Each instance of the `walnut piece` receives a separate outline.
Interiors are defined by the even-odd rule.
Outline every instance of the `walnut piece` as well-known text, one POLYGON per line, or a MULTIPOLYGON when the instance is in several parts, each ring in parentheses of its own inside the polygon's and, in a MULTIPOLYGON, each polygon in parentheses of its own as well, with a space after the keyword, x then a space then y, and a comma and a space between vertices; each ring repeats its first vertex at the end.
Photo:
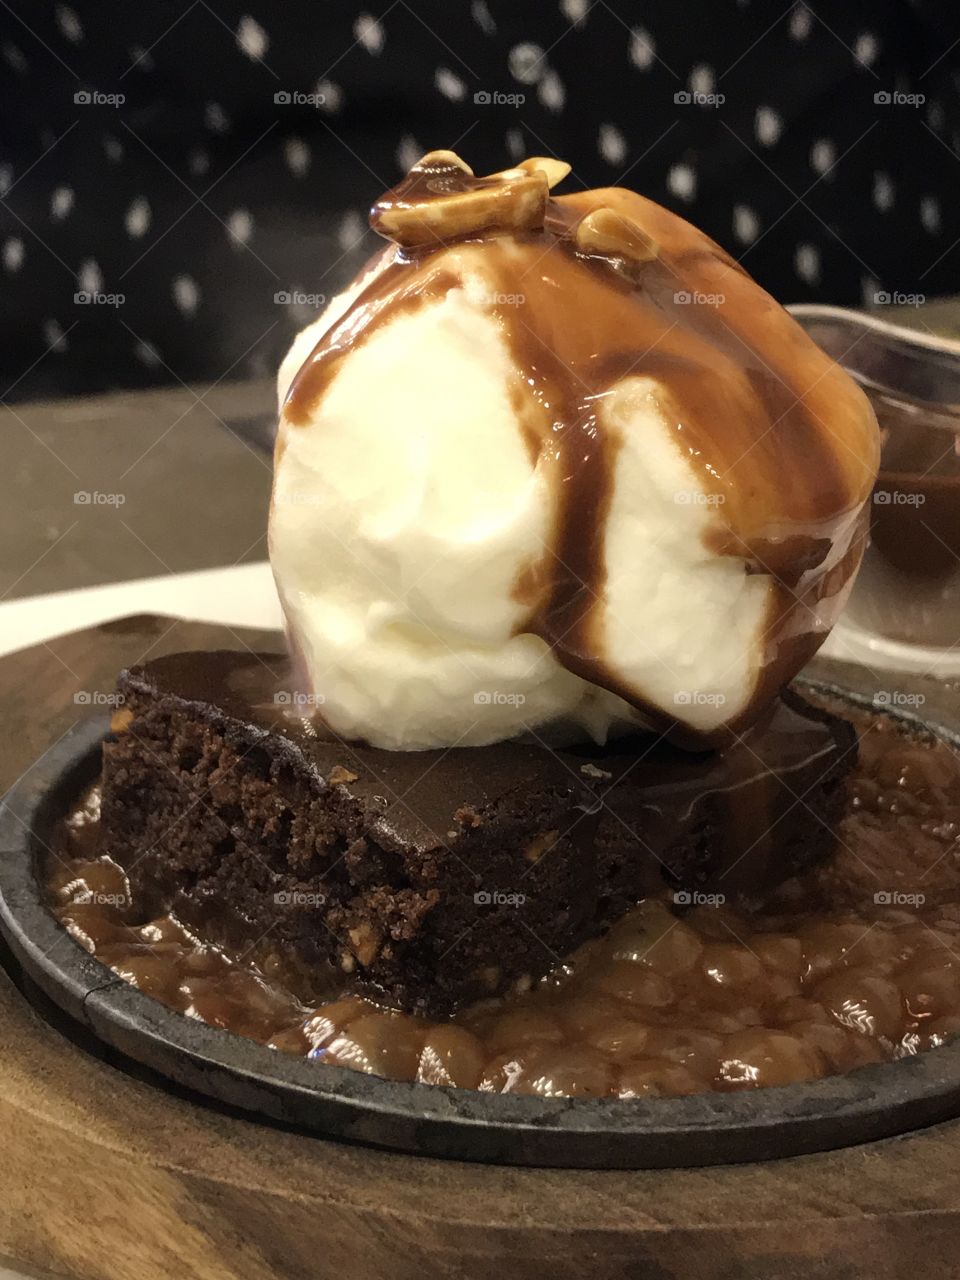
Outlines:
POLYGON ((602 207, 589 213, 578 223, 574 232, 574 239, 577 250, 585 255, 619 259, 629 263, 643 263, 651 261, 658 256, 658 247, 655 241, 638 223, 609 207, 602 207))
POLYGON ((334 785, 353 782, 357 780, 359 775, 340 765, 336 765, 330 772, 327 780, 330 785, 334 785))
POLYGON ((527 861, 533 863, 538 862, 544 854, 553 848, 559 838, 559 830, 550 830, 533 837, 524 848, 524 856, 527 861))
POLYGON ((128 708, 119 708, 113 712, 110 722, 110 731, 112 734, 119 735, 125 732, 133 722, 134 718, 134 712, 128 708))
POLYGON ((357 926, 348 930, 348 934, 354 954, 359 963, 365 967, 369 966, 379 953, 381 938, 381 934, 368 923, 362 923, 357 926))
POLYGON ((542 227, 550 188, 567 175, 570 166, 553 158, 535 157, 488 177, 476 177, 462 159, 450 151, 433 151, 424 156, 397 187, 387 193, 374 207, 370 218, 374 230, 405 248, 427 247, 487 230, 534 230, 542 227))

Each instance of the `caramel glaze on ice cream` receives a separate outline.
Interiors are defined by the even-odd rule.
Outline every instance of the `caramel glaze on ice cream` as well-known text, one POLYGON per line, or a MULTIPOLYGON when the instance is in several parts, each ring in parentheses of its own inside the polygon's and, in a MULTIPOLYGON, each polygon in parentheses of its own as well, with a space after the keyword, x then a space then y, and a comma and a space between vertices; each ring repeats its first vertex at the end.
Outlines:
POLYGON ((463 284, 460 272, 475 254, 491 284, 491 308, 512 354, 516 377, 512 393, 533 459, 550 470, 554 514, 550 551, 521 575, 515 590, 530 610, 520 630, 541 636, 564 666, 592 683, 619 694, 682 744, 704 746, 659 709, 642 703, 606 666, 595 614, 604 589, 604 535, 621 423, 602 416, 612 387, 633 375, 656 381, 661 409, 675 426, 676 440, 716 502, 709 551, 743 558, 746 574, 768 574, 774 582, 760 678, 750 704, 712 740, 719 743, 754 719, 758 709, 813 655, 841 608, 866 539, 865 507, 879 460, 876 421, 862 393, 723 249, 679 217, 627 189, 600 189, 552 198, 548 187, 565 175, 567 166, 538 158, 492 178, 476 178, 453 153, 435 151, 373 207, 370 225, 393 242, 344 316, 327 331, 292 383, 284 408, 284 419, 295 426, 309 422, 347 353, 386 322, 463 284))

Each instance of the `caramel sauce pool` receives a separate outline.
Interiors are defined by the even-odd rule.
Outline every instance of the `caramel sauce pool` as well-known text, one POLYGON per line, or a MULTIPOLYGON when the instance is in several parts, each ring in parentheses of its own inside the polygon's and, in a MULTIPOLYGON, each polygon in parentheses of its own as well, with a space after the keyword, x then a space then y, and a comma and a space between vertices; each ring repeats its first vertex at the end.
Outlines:
POLYGON ((668 896, 646 900, 602 937, 588 943, 540 983, 473 1006, 442 1025, 408 1016, 346 994, 314 1009, 298 1002, 284 985, 284 962, 265 945, 245 957, 211 946, 174 916, 146 919, 130 896, 124 873, 98 845, 98 793, 90 792, 64 822, 47 874, 51 908, 75 939, 124 980, 181 1013, 284 1051, 376 1075, 497 1092, 620 1098, 736 1090, 811 1080, 935 1048, 960 1030, 960 762, 946 743, 907 735, 882 715, 852 714, 861 734, 860 763, 850 783, 849 804, 833 861, 801 881, 789 881, 756 911, 711 901, 679 905, 668 896))

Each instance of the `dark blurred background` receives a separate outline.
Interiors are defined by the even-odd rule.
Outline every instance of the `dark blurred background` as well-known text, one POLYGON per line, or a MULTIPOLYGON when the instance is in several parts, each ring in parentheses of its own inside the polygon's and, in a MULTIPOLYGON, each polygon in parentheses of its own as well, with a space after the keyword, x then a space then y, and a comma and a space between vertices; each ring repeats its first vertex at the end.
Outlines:
POLYGON ((373 247, 364 216, 371 201, 427 149, 455 147, 478 173, 499 169, 527 154, 557 154, 575 166, 566 186, 626 184, 684 214, 723 244, 780 300, 876 305, 960 291, 959 110, 960 10, 940 0, 846 0, 841 4, 706 0, 390 0, 369 8, 342 0, 159 0, 143 6, 74 0, 71 5, 2 0, 0 21, 4 110, 0 119, 0 281, 3 298, 0 383, 6 400, 192 381, 230 380, 271 373, 291 337, 353 273, 373 247))

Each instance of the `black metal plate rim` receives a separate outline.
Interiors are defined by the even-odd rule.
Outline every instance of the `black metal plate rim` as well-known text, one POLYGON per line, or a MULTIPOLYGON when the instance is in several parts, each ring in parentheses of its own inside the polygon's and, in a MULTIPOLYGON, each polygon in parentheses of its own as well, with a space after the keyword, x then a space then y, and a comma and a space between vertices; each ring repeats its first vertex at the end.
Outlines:
MULTIPOLYGON (((493 1094, 384 1079, 287 1055, 176 1013, 117 978, 72 939, 46 907, 35 871, 46 835, 82 787, 96 777, 106 722, 95 718, 73 728, 12 788, 0 806, 0 931, 22 969, 57 1006, 122 1055, 199 1094, 257 1116, 321 1135, 425 1155, 515 1165, 594 1168, 666 1168, 752 1161, 823 1151, 903 1133, 960 1115, 960 1040, 920 1055, 814 1082, 753 1091, 643 1100, 557 1099, 493 1094)), ((929 730, 960 747, 960 714, 929 721, 898 710, 897 718, 929 730)), ((853 687, 845 680, 807 681, 814 688, 863 706, 874 706, 872 694, 853 687)))

